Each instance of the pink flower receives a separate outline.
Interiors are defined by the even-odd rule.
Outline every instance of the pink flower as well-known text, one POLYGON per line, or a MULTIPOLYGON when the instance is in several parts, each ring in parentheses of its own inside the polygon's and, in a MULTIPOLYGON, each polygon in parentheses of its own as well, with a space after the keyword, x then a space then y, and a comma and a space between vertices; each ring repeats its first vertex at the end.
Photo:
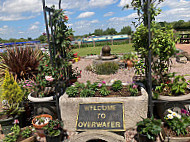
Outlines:
POLYGON ((26 87, 24 84, 23 87, 26 87))
POLYGON ((18 119, 15 119, 14 122, 14 124, 19 124, 19 123, 18 119))
POLYGON ((45 79, 50 82, 51 82, 55 79, 51 77, 53 76, 45 76, 45 79))
POLYGON ((26 84, 26 86, 30 86, 30 84, 26 84))
POLYGON ((100 83, 99 82, 98 87, 101 87, 103 85, 100 83))
POLYGON ((137 87, 137 85, 133 85, 133 88, 136 89, 137 87))
POLYGON ((106 82, 104 81, 101 82, 104 84, 106 84, 106 82))

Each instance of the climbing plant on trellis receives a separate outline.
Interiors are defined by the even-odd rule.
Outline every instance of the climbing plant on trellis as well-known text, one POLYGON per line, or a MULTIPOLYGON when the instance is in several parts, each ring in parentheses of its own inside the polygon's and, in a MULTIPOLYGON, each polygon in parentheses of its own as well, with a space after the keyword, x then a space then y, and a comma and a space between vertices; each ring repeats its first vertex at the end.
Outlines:
POLYGON ((61 0, 59 0, 59 9, 55 9, 55 6, 49 7, 46 6, 45 0, 42 0, 43 5, 44 19, 45 19, 46 31, 49 46, 50 60, 51 64, 53 68, 58 74, 57 80, 55 85, 56 95, 56 100, 58 116, 60 119, 58 100, 60 95, 61 95, 65 92, 66 86, 69 80, 69 75, 71 66, 69 65, 67 57, 67 53, 68 53, 70 49, 69 50, 71 39, 70 41, 72 34, 72 29, 69 29, 67 25, 65 24, 68 22, 68 18, 65 14, 63 10, 61 8, 61 0))

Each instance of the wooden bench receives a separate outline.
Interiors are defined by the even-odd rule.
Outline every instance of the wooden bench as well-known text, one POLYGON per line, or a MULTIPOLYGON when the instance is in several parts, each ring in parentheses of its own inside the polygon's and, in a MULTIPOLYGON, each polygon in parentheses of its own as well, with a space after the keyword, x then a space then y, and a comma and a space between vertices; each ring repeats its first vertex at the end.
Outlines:
POLYGON ((180 43, 185 43, 189 44, 190 42, 190 34, 178 34, 181 36, 180 39, 180 43))

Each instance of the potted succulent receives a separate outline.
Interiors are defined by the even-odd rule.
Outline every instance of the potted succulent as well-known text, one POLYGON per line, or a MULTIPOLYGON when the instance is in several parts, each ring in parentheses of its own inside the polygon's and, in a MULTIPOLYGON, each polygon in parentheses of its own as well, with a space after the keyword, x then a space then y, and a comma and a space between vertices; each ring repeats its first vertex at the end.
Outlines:
POLYGON ((144 119, 143 117, 143 120, 137 123, 137 130, 139 138, 139 142, 152 142, 156 141, 157 136, 160 134, 162 128, 161 127, 161 120, 157 119, 159 120, 154 119, 153 115, 151 118, 146 118, 144 119))
POLYGON ((11 129, 12 132, 6 135, 4 139, 3 138, 3 142, 35 142, 36 140, 37 135, 35 133, 35 128, 33 128, 29 126, 26 127, 21 129, 18 124, 19 122, 20 121, 16 120, 14 121, 14 125, 11 129))
POLYGON ((63 124, 62 122, 57 119, 58 120, 52 120, 43 128, 44 130, 44 132, 46 136, 46 141, 49 142, 60 142, 61 140, 61 135, 63 124))
POLYGON ((181 109, 181 112, 176 112, 168 108, 167 113, 164 118, 165 120, 164 128, 162 132, 163 139, 165 139, 165 141, 178 142, 186 142, 190 140, 190 136, 189 135, 190 131, 189 127, 190 123, 189 111, 185 109, 181 109))
POLYGON ((188 89, 189 83, 184 77, 185 76, 179 75, 175 76, 175 73, 173 73, 171 77, 173 77, 173 81, 172 79, 168 79, 165 83, 161 83, 160 86, 158 86, 155 88, 154 95, 155 98, 162 101, 167 101, 167 104, 165 105, 162 104, 164 103, 160 103, 156 104, 158 114, 163 120, 164 116, 164 112, 168 110, 167 109, 174 107, 178 107, 183 108, 185 104, 183 101, 188 100, 190 99, 190 89, 188 89))
POLYGON ((10 133, 10 130, 13 125, 13 123, 14 119, 19 118, 22 112, 24 112, 24 108, 20 107, 20 105, 23 99, 24 95, 21 89, 17 83, 13 78, 12 74, 9 74, 8 70, 7 72, 6 70, 5 77, 2 87, 2 92, 1 99, 3 100, 2 103, 3 108, 1 109, 4 111, 0 112, 0 123, 2 127, 3 133, 6 134, 10 133))

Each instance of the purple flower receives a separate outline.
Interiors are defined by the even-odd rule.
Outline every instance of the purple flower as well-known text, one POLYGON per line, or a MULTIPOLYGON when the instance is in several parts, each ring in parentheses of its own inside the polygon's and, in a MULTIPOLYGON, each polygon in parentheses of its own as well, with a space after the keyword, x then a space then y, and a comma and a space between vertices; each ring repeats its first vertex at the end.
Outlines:
POLYGON ((106 82, 104 81, 101 82, 104 84, 106 84, 106 82))
POLYGON ((183 109, 181 109, 181 113, 186 114, 188 115, 189 113, 187 110, 183 109))

